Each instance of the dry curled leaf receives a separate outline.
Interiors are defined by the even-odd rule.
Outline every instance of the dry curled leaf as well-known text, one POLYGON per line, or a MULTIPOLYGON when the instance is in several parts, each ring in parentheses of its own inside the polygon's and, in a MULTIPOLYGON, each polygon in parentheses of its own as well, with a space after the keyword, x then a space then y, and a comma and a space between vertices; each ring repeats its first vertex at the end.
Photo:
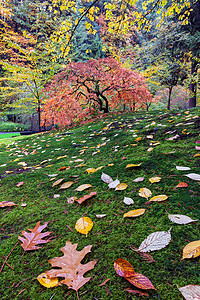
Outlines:
POLYGON ((91 187, 93 186, 90 184, 84 184, 82 185, 81 185, 74 190, 78 191, 82 191, 91 187))
POLYGON ((186 245, 183 250, 183 255, 182 260, 186 258, 195 258, 199 256, 200 254, 200 240, 196 241, 194 241, 186 245))
POLYGON ((81 217, 76 223, 75 228, 77 231, 83 234, 87 235, 90 230, 92 229, 93 225, 93 224, 92 220, 88 217, 81 217))
POLYGON ((128 217, 136 217, 141 215, 144 214, 144 213, 146 209, 135 209, 137 210, 132 210, 128 212, 123 215, 123 218, 128 217))
POLYGON ((146 296, 149 297, 149 294, 146 292, 145 292, 138 290, 133 290, 130 288, 125 289, 123 290, 126 291, 134 295, 138 294, 142 296, 146 296))
POLYGON ((95 195, 97 195, 97 192, 92 192, 88 195, 84 195, 86 196, 80 198, 77 200, 76 201, 80 204, 86 200, 94 196, 95 195))
POLYGON ((18 205, 10 201, 2 201, 4 202, 0 202, 0 206, 1 208, 13 206, 18 205))
POLYGON ((143 260, 148 263, 152 263, 155 262, 155 261, 151 255, 144 252, 139 251, 137 248, 132 246, 131 248, 130 246, 131 249, 139 254, 142 259, 143 260))
POLYGON ((139 192, 139 196, 143 197, 147 199, 152 195, 152 192, 147 188, 140 188, 139 192))
POLYGON ((55 287, 58 283, 58 279, 57 277, 51 278, 48 277, 46 273, 41 273, 41 274, 37 276, 37 280, 41 283, 40 284, 48 288, 55 287))
POLYGON ((102 181, 108 184, 114 181, 113 180, 109 175, 108 175, 102 172, 101 179, 102 181))
POLYGON ((171 229, 171 227, 168 232, 162 231, 155 232, 151 234, 143 241, 138 249, 139 251, 144 252, 148 252, 156 250, 159 250, 165 247, 170 243, 171 239, 171 232, 170 234, 171 229))
POLYGON ((64 280, 61 280, 59 283, 67 285, 69 289, 72 289, 76 291, 80 288, 92 278, 90 277, 85 278, 83 275, 90 270, 93 269, 97 261, 98 260, 91 261, 85 264, 81 264, 82 259, 84 258, 87 253, 91 252, 92 244, 85 247, 80 251, 76 250, 78 244, 73 244, 67 240, 65 247, 59 249, 65 254, 61 257, 56 257, 48 261, 52 266, 58 269, 52 269, 45 272, 49 278, 64 277, 64 280))
POLYGON ((76 197, 70 197, 68 198, 67 199, 67 203, 71 204, 75 202, 73 201, 77 201, 78 198, 76 197))
POLYGON ((126 166, 126 170, 128 168, 132 168, 141 166, 141 162, 140 164, 129 164, 126 166))
POLYGON ((175 214, 168 214, 168 218, 173 222, 179 224, 187 224, 189 223, 199 221, 197 220, 198 219, 194 220, 189 217, 185 215, 175 214))
POLYGON ((185 287, 178 288, 182 295, 185 299, 186 300, 200 300, 200 285, 186 285, 188 286, 183 286, 185 287))
POLYGON ((23 247, 24 251, 32 250, 36 250, 42 247, 36 246, 36 245, 49 242, 50 240, 51 242, 51 236, 49 239, 45 240, 43 238, 48 236, 52 233, 47 231, 48 232, 41 233, 42 230, 47 227, 48 223, 49 222, 45 222, 43 226, 42 224, 40 227, 40 220, 33 229, 27 229, 32 232, 31 233, 25 232, 27 231, 22 231, 22 234, 25 238, 18 236, 18 239, 23 242, 22 243, 21 246, 23 247))
POLYGON ((161 178, 162 177, 155 176, 157 177, 151 177, 149 180, 151 183, 160 182, 161 178))

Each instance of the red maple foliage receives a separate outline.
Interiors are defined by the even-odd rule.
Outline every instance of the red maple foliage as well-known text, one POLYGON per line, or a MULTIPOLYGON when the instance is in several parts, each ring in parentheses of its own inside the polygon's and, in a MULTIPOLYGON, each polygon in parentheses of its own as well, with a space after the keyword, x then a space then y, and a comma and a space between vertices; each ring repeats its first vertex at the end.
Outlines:
POLYGON ((144 106, 147 101, 151 101, 151 95, 149 91, 144 77, 140 74, 130 69, 125 69, 122 64, 113 58, 103 58, 105 59, 90 60, 84 63, 82 62, 70 63, 64 70, 54 77, 50 83, 46 87, 44 93, 44 97, 46 100, 42 113, 42 119, 45 124, 46 125, 54 119, 54 123, 59 123, 60 127, 71 124, 74 121, 81 120, 85 117, 91 116, 95 112, 99 113, 100 112, 106 113, 110 110, 121 110, 125 107, 133 111, 139 107, 144 106))

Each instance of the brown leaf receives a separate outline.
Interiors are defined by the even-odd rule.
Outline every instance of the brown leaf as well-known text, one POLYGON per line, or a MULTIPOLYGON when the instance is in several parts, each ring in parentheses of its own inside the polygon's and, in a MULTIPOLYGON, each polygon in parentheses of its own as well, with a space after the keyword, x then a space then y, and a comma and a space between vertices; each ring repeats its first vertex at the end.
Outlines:
POLYGON ((0 202, 0 207, 4 208, 5 207, 13 206, 18 205, 10 201, 2 201, 4 202, 0 202))
POLYGON ((48 271, 45 272, 49 278, 58 277, 62 277, 66 278, 59 283, 61 283, 65 284, 70 288, 75 290, 76 292, 80 288, 92 278, 88 277, 86 278, 82 276, 88 271, 94 268, 95 264, 96 264, 97 260, 91 261, 86 264, 81 264, 82 259, 84 258, 87 253, 91 252, 92 245, 89 245, 85 247, 80 251, 76 250, 78 244, 72 244, 71 242, 67 241, 65 247, 64 247, 60 249, 64 254, 64 256, 60 257, 56 257, 47 261, 53 266, 51 267, 56 267, 60 269, 52 269, 48 271))
POLYGON ((142 296, 148 296, 149 298, 149 294, 148 293, 137 290, 133 290, 130 288, 125 289, 123 290, 126 291, 130 293, 136 295, 134 294, 138 294, 142 296))
POLYGON ((136 252, 140 255, 142 259, 148 263, 152 263, 155 262, 155 261, 152 256, 146 253, 140 251, 135 247, 131 247, 132 250, 136 252))
POLYGON ((22 243, 21 246, 23 247, 24 251, 32 250, 36 250, 40 248, 42 248, 38 246, 35 245, 39 244, 46 243, 50 241, 51 240, 51 236, 49 239, 45 240, 43 238, 49 235, 51 232, 46 231, 48 232, 41 233, 42 230, 47 226, 48 222, 47 222, 40 226, 40 220, 36 225, 34 229, 27 229, 32 232, 31 233, 25 232, 27 231, 22 231, 22 236, 23 234, 25 238, 18 236, 18 239, 23 242, 22 243))
POLYGON ((97 286, 102 286, 106 284, 110 279, 109 277, 108 279, 107 279, 102 283, 97 286))
POLYGON ((83 196, 85 197, 80 198, 77 200, 76 201, 80 204, 86 200, 94 196, 95 195, 97 195, 97 192, 92 192, 88 195, 83 196))

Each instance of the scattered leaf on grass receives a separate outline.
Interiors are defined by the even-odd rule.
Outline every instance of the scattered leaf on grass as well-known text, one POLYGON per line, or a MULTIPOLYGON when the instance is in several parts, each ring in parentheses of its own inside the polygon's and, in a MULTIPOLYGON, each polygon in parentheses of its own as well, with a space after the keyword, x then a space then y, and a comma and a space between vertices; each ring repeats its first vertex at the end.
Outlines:
POLYGON ((120 182, 117 178, 116 180, 111 182, 112 183, 109 183, 108 187, 110 188, 114 188, 114 190, 117 186, 118 184, 119 186, 120 182))
POLYGON ((98 218, 102 218, 108 215, 106 214, 96 214, 96 217, 98 218))
POLYGON ((87 235, 90 230, 92 229, 93 225, 93 224, 92 220, 88 217, 81 217, 76 223, 75 228, 77 231, 83 234, 87 235))
POLYGON ((80 204, 86 200, 94 196, 95 195, 97 195, 97 192, 92 192, 88 195, 83 196, 85 197, 80 198, 77 200, 76 201, 80 204))
POLYGON ((134 204, 134 203, 133 199, 132 199, 128 197, 124 197, 124 198, 123 202, 128 205, 134 204))
POLYGON ((129 186, 125 183, 121 183, 117 185, 115 189, 116 190, 124 190, 129 186))
POLYGON ((183 255, 182 260, 186 258, 195 258, 199 256, 200 254, 200 240, 196 241, 194 241, 186 245, 183 250, 183 255))
POLYGON ((20 186, 24 185, 24 182, 22 181, 20 182, 16 185, 16 187, 20 187, 20 186))
POLYGON ((65 178, 60 178, 62 179, 59 179, 53 183, 52 187, 59 185, 64 179, 65 178))
POLYGON ((125 278, 132 284, 138 288, 143 289, 153 289, 157 290, 156 289, 148 278, 143 275, 139 273, 135 273, 134 276, 125 278))
POLYGON ((58 283, 58 279, 57 277, 49 278, 46 273, 41 273, 41 274, 37 276, 37 280, 41 283, 40 284, 48 288, 50 288, 56 286, 58 283))
POLYGON ((171 228, 168 232, 162 231, 155 232, 151 234, 143 241, 138 249, 139 251, 144 252, 148 252, 156 250, 159 250, 165 247, 170 243, 171 239, 171 232, 170 234, 171 228))
POLYGON ((151 255, 144 252, 139 251, 136 247, 131 246, 130 248, 134 251, 138 253, 143 260, 148 263, 152 263, 155 262, 155 261, 151 255))
POLYGON ((186 176, 191 179, 193 180, 200 181, 200 174, 192 173, 184 175, 185 176, 186 176))
POLYGON ((160 182, 161 178, 162 177, 151 177, 149 180, 151 183, 160 182))
POLYGON ((74 182, 70 181, 71 182, 66 182, 61 185, 60 189, 66 189, 70 187, 74 182))
POLYGON ((146 209, 135 209, 137 210, 132 210, 128 212, 123 215, 123 218, 128 217, 136 217, 141 215, 144 214, 144 213, 146 209))
POLYGON ((135 273, 135 272, 132 266, 127 260, 119 258, 120 259, 115 260, 114 264, 114 268, 117 274, 122 277, 130 277, 134 275, 135 273))
POLYGON ((188 187, 188 184, 184 182, 181 182, 175 187, 178 188, 188 187))
POLYGON ((140 188, 139 192, 139 196, 143 197, 147 199, 152 195, 152 192, 147 188, 140 188))
POLYGON ((132 168, 141 166, 141 162, 140 164, 129 164, 125 167, 128 168, 132 168))
POLYGON ((109 175, 108 175, 102 172, 101 179, 102 181, 108 184, 114 181, 113 180, 109 175))
POLYGON ((188 167, 180 166, 176 166, 176 169, 182 171, 186 171, 191 169, 188 167))
POLYGON ((168 218, 173 222, 179 224, 187 224, 189 223, 199 221, 197 220, 198 219, 194 220, 189 217, 185 215, 177 214, 168 214, 168 218))
POLYGON ((82 191, 91 187, 93 186, 90 184, 84 184, 82 185, 81 185, 74 190, 78 191, 82 191))
POLYGON ((130 288, 125 289, 123 290, 126 291, 134 295, 138 294, 142 296, 146 296, 149 297, 149 294, 146 292, 145 292, 138 290, 133 290, 130 288))
POLYGON ((67 198, 67 203, 71 204, 75 202, 73 201, 77 201, 78 198, 76 197, 69 197, 71 198, 67 198))
POLYGON ((85 247, 80 251, 76 250, 78 244, 71 244, 71 242, 67 241, 65 247, 59 249, 65 254, 61 257, 55 257, 48 261, 53 267, 57 267, 57 269, 52 269, 45 272, 48 278, 60 277, 65 279, 58 282, 69 286, 67 287, 76 291, 80 288, 92 278, 90 277, 85 278, 83 275, 90 270, 93 269, 97 261, 98 260, 91 261, 85 264, 81 264, 82 259, 84 258, 87 253, 91 252, 92 244, 85 247))
POLYGON ((4 202, 0 202, 0 206, 1 208, 13 206, 18 205, 10 201, 2 201, 4 202))
POLYGON ((91 174, 97 171, 96 170, 95 168, 88 168, 87 170, 86 168, 86 172, 89 174, 91 174))
POLYGON ((168 196, 166 195, 160 195, 152 197, 149 201, 155 202, 159 202, 164 201, 168 199, 168 196))
POLYGON ((185 287, 178 288, 182 295, 185 299, 186 300, 200 300, 200 285, 186 285, 188 286, 183 286, 185 287))
POLYGON ((144 179, 144 177, 139 177, 135 179, 134 178, 133 182, 142 182, 144 179))
POLYGON ((27 231, 22 231, 22 234, 25 238, 18 236, 18 239, 23 242, 22 243, 21 246, 23 247, 24 251, 32 250, 36 250, 42 247, 36 246, 38 244, 46 243, 50 241, 51 241, 51 236, 49 239, 45 240, 43 238, 48 236, 52 233, 47 231, 48 232, 41 233, 41 232, 48 224, 48 222, 45 222, 43 226, 42 224, 40 227, 40 220, 33 229, 27 229, 32 232, 31 233, 25 232, 27 231))

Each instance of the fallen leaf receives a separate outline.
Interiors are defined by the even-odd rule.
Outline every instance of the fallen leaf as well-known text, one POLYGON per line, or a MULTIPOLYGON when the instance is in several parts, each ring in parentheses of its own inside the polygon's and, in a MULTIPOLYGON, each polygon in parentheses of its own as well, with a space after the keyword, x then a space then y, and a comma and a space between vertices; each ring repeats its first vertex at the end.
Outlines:
POLYGON ((102 181, 108 184, 114 181, 113 180, 109 175, 108 175, 102 172, 101 179, 102 181))
POLYGON ((141 166, 141 162, 140 164, 129 164, 125 167, 128 168, 132 168, 141 166))
POLYGON ((128 217, 136 217, 141 215, 144 214, 144 213, 146 209, 135 209, 137 210, 132 210, 128 212, 123 215, 123 218, 128 217))
POLYGON ((135 179, 134 178, 133 182, 142 182, 144 179, 144 177, 139 177, 135 179))
POLYGON ((56 286, 58 283, 58 279, 57 277, 49 278, 46 273, 41 273, 41 274, 37 276, 37 280, 41 283, 40 284, 48 288, 50 288, 56 286))
POLYGON ((71 182, 66 182, 61 185, 60 189, 66 189, 70 187, 74 182, 70 181, 71 182))
POLYGON ((69 197, 71 198, 67 198, 67 203, 71 204, 75 202, 73 201, 75 201, 79 198, 75 197, 69 197))
POLYGON ((191 179, 193 180, 200 181, 200 175, 195 173, 191 173, 189 174, 183 175, 186 176, 191 179))
POLYGON ((93 186, 90 184, 84 184, 82 185, 81 185, 74 190, 78 191, 82 191, 91 187, 93 186))
MULTIPOLYGON (((59 171, 63 171, 67 169, 67 167, 65 166, 64 166, 60 168, 59 171)), ((70 167, 68 167, 68 168, 69 168, 70 167)))
POLYGON ((200 155, 200 153, 196 154, 192 157, 199 157, 200 155))
POLYGON ((117 186, 118 184, 119 186, 120 182, 117 178, 116 180, 111 182, 112 183, 109 183, 108 187, 110 188, 114 188, 114 190, 117 186))
POLYGON ((183 171, 191 170, 191 168, 182 166, 176 166, 177 171, 178 170, 183 171))
POLYGON ((162 177, 151 177, 149 180, 151 183, 160 182, 161 178, 162 177))
POLYGON ((24 182, 22 181, 20 182, 16 185, 16 187, 20 187, 20 186, 24 185, 24 182))
POLYGON ((162 231, 155 232, 151 234, 143 241, 138 249, 139 251, 144 252, 148 252, 156 250, 159 250, 165 247, 170 243, 171 239, 171 232, 170 234, 171 228, 168 232, 162 231))
POLYGON ((54 198, 59 198, 61 196, 58 194, 54 194, 53 198, 56 199, 54 198))
POLYGON ((48 232, 41 233, 41 232, 48 224, 48 222, 45 222, 43 226, 42 224, 40 227, 40 220, 33 229, 27 229, 32 232, 31 233, 25 232, 27 231, 22 231, 22 234, 25 238, 18 236, 18 239, 23 242, 22 243, 21 246, 23 247, 24 251, 32 250, 36 250, 42 247, 36 246, 38 244, 46 243, 50 241, 51 241, 51 236, 49 239, 45 240, 43 238, 48 236, 52 233, 47 231, 48 232))
POLYGON ((59 179, 53 183, 52 187, 59 185, 64 179, 65 178, 60 178, 62 179, 59 179))
POLYGON ((0 202, 0 206, 1 208, 13 206, 18 205, 10 201, 2 201, 4 202, 0 202))
POLYGON ((157 290, 156 289, 148 278, 143 275, 139 273, 135 273, 134 276, 125 278, 132 284, 138 288, 143 289, 153 289, 157 290))
POLYGON ((121 183, 117 185, 115 189, 116 190, 124 190, 129 186, 125 183, 121 183))
POLYGON ((153 147, 151 147, 146 150, 149 152, 151 152, 153 149, 153 147))
POLYGON ((139 192, 139 196, 143 197, 147 199, 152 195, 152 192, 147 188, 140 188, 139 192))
POLYGON ((134 251, 138 253, 143 260, 148 263, 152 263, 155 262, 155 261, 151 255, 144 252, 139 251, 138 249, 132 246, 130 248, 134 251))
POLYGON ((21 206, 22 207, 26 207, 28 205, 26 203, 22 203, 21 206))
POLYGON ((143 137, 138 137, 134 140, 137 142, 141 140, 142 138, 143 137))
POLYGON ((124 198, 123 202, 128 205, 134 204, 134 202, 131 198, 127 197, 124 197, 124 198))
POLYGON ((168 214, 168 218, 173 222, 179 224, 187 224, 189 223, 198 221, 199 220, 194 220, 189 217, 185 215, 177 214, 168 214))
POLYGON ((180 182, 176 187, 177 188, 188 187, 188 184, 184 182, 180 182))
POLYGON ((134 275, 135 273, 135 272, 132 266, 127 260, 119 258, 120 259, 115 260, 114 264, 114 268, 117 274, 122 277, 130 277, 134 275))
POLYGON ((110 279, 109 277, 108 279, 107 279, 102 283, 97 286, 102 286, 106 284, 110 279))
POLYGON ((155 202, 159 202, 164 201, 168 199, 168 196, 166 195, 160 195, 152 197, 149 201, 155 202))
POLYGON ((88 195, 83 196, 85 197, 80 198, 77 200, 76 201, 80 204, 86 200, 94 196, 95 195, 97 195, 97 192, 92 192, 88 195))
POLYGON ((185 286, 177 289, 181 292, 182 296, 186 299, 184 300, 200 300, 200 285, 189 285, 185 286))
POLYGON ((78 244, 73 244, 67 240, 65 247, 59 249, 65 254, 61 257, 55 257, 48 261, 53 267, 57 267, 57 269, 52 269, 45 272, 49 278, 64 277, 64 280, 61 280, 59 283, 67 285, 69 289, 72 289, 76 291, 80 288, 92 278, 90 277, 85 278, 83 276, 86 272, 94 268, 95 264, 96 264, 97 260, 91 261, 85 264, 81 264, 82 259, 84 258, 87 253, 91 252, 92 244, 85 247, 80 251, 76 250, 78 244))
POLYGON ((143 292, 139 290, 133 290, 130 288, 125 289, 123 290, 126 291, 130 293, 136 295, 134 294, 138 294, 142 296, 148 296, 149 298, 149 294, 147 292, 143 292))
POLYGON ((195 258, 199 256, 200 254, 200 240, 196 241, 194 241, 186 245, 183 250, 183 255, 182 260, 186 258, 195 258))
POLYGON ((89 174, 93 174, 92 173, 96 172, 96 169, 92 168, 88 168, 87 170, 86 168, 86 172, 89 174))
POLYGON ((87 235, 90 230, 92 229, 93 225, 93 224, 92 220, 88 217, 82 217, 76 222, 75 227, 75 229, 79 232, 83 234, 87 235))
POLYGON ((98 218, 102 218, 108 215, 106 214, 96 214, 96 217, 98 218))
POLYGON ((55 177, 59 174, 47 174, 47 176, 51 177, 55 177))

